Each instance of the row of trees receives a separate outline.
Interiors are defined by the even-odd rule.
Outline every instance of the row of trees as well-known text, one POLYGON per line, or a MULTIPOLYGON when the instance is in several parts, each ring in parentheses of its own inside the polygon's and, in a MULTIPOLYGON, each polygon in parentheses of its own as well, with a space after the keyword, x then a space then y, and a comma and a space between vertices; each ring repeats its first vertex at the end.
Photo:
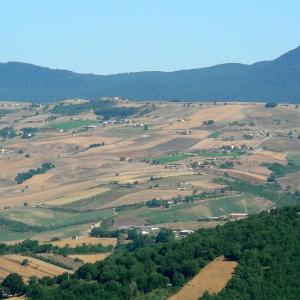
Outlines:
POLYGON ((167 200, 155 199, 154 197, 154 199, 147 201, 146 202, 146 206, 149 208, 169 208, 169 204, 167 200))
POLYGON ((42 174, 46 173, 47 171, 55 167, 56 166, 52 163, 46 162, 47 163, 43 163, 42 166, 36 169, 30 169, 30 170, 26 172, 18 173, 16 177, 15 178, 16 183, 19 184, 20 184, 27 180, 31 178, 35 175, 42 174))
POLYGON ((49 252, 56 253, 63 255, 79 254, 94 253, 100 253, 111 252, 113 249, 111 245, 105 246, 98 244, 94 245, 90 244, 77 245, 76 247, 72 248, 67 245, 63 247, 54 246, 50 243, 44 244, 39 244, 38 241, 29 239, 22 242, 11 245, 8 245, 4 243, 0 243, 0 255, 15 253, 13 254, 24 253, 30 254, 41 253, 45 253, 49 252))

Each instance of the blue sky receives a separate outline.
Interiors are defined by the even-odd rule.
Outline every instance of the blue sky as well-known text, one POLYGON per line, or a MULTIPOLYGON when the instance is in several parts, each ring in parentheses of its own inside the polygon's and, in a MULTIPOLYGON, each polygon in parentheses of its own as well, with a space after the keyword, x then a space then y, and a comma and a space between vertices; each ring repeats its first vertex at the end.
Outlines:
POLYGON ((203 67, 228 62, 252 63, 261 60, 273 59, 283 53, 300 45, 300 1, 294 0, 180 0, 0 0, 0 62, 21 61, 54 68, 67 69, 79 72, 103 74, 149 70, 163 70, 167 71, 203 67))

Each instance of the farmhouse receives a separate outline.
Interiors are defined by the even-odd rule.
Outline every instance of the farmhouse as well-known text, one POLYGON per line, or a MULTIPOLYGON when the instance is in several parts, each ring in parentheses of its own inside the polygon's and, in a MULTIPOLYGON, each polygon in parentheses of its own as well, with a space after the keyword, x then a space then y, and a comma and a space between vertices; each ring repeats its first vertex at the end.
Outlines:
POLYGON ((182 230, 180 231, 179 232, 179 236, 184 238, 185 237, 189 236, 191 234, 195 232, 192 230, 182 230))
POLYGON ((248 217, 248 214, 244 213, 231 213, 229 216, 230 221, 232 221, 244 219, 248 217))

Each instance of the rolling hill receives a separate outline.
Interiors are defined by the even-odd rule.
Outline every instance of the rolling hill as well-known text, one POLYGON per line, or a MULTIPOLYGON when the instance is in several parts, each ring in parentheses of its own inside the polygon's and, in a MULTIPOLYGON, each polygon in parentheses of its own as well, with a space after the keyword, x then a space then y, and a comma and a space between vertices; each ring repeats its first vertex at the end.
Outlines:
POLYGON ((258 62, 250 65, 231 63, 202 68, 170 72, 159 72, 155 71, 106 75, 81 74, 63 70, 51 69, 23 63, 16 62, 0 63, 0 100, 23 100, 41 103, 68 98, 79 98, 94 99, 106 96, 119 96, 139 100, 168 100, 231 101, 235 100, 244 101, 268 101, 300 103, 300 46, 274 60, 258 62))

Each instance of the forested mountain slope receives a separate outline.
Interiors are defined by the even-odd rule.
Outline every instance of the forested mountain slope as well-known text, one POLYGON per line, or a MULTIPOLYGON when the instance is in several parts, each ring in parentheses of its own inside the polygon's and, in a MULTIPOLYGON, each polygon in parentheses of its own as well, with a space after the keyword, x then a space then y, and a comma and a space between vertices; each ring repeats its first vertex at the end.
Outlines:
POLYGON ((118 96, 140 100, 189 100, 230 101, 234 100, 245 101, 271 101, 300 103, 300 46, 272 61, 266 61, 248 65, 233 63, 204 68, 171 72, 143 72, 106 75, 79 74, 68 71, 45 68, 29 64, 13 62, 0 64, 0 100, 23 100, 37 102, 45 102, 68 98, 79 98, 94 99, 106 96, 118 96))

